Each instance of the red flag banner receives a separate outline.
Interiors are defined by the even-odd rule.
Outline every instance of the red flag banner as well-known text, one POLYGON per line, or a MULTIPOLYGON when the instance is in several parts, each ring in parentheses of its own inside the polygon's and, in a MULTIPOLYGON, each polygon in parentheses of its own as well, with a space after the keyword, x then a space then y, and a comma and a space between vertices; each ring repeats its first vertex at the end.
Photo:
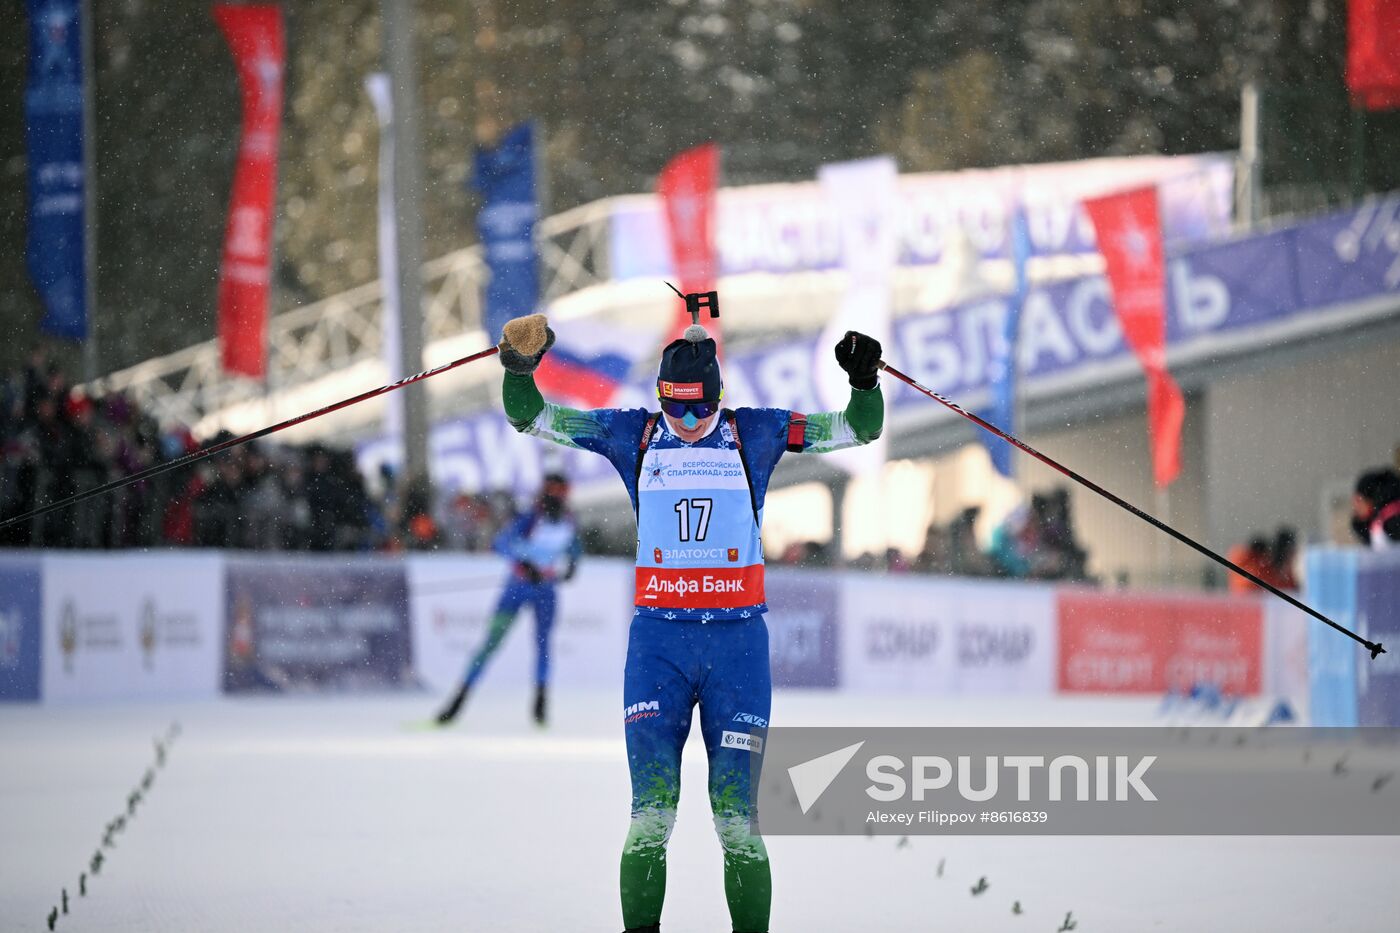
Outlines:
MULTIPOLYGON (((663 201, 673 260, 681 291, 689 293, 713 290, 718 277, 718 264, 714 244, 715 206, 719 169, 719 147, 709 143, 685 151, 674 157, 658 175, 657 190, 663 201)), ((673 333, 668 331, 667 340, 677 337, 690 323, 690 318, 681 305, 673 333)), ((719 342, 719 320, 703 322, 719 342)))
POLYGON ((1141 187, 1083 202, 1095 229, 1116 314, 1127 340, 1142 364, 1147 378, 1147 406, 1155 482, 1160 487, 1167 487, 1180 473, 1180 438, 1185 408, 1182 393, 1167 369, 1165 346, 1165 282, 1163 246, 1156 187, 1141 187))
POLYGON ((273 5, 216 5, 212 13, 231 48, 239 78, 242 102, 242 133, 231 194, 218 291, 218 330, 224 371, 262 379, 266 370, 266 327, 270 278, 277 161, 282 106, 285 45, 281 7, 273 5))
POLYGON ((1348 44, 1346 66, 1346 82, 1353 100, 1367 110, 1382 110, 1400 107, 1400 3, 1395 0, 1348 0, 1348 44))

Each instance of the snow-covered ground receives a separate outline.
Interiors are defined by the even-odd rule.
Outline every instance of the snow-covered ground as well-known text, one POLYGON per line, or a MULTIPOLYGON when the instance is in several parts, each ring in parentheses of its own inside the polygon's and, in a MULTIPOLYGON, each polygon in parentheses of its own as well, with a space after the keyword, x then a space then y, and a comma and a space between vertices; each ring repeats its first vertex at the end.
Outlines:
MULTIPOLYGON (((544 732, 528 724, 526 696, 487 684, 457 727, 443 732, 412 729, 438 702, 428 695, 242 699, 167 705, 132 704, 58 708, 0 707, 0 930, 40 930, 65 885, 72 901, 57 930, 200 931, 481 931, 485 933, 618 933, 617 858, 626 828, 628 785, 616 693, 572 693, 554 697, 554 723, 544 732), (174 719, 184 728, 147 798, 81 899, 77 877, 154 756, 152 741, 174 719)), ((1400 838, 1215 838, 915 837, 911 839, 776 837, 769 840, 775 879, 774 931, 1006 931, 1051 933, 1071 910, 1080 931, 1394 930, 1400 922, 1400 838), (969 890, 984 875, 991 887, 977 898, 969 890)), ((1157 705, 1149 701, 965 700, 788 692, 775 697, 774 722, 784 724, 1143 724, 1157 705)), ((672 845, 664 929, 669 933, 727 932, 720 860, 704 798, 704 755, 693 731, 680 816, 672 845)))

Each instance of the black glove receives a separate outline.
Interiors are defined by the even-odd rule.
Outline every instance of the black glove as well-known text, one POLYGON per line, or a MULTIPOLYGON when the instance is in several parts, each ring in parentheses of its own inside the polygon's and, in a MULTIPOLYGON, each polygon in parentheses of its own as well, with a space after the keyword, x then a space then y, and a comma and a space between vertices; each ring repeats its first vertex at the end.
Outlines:
POLYGON ((521 562, 520 566, 527 581, 532 584, 539 584, 544 582, 546 578, 539 568, 527 562, 521 562))
POLYGON ((521 375, 527 375, 533 373, 540 363, 544 355, 552 346, 555 341, 555 333, 545 324, 545 340, 543 345, 535 355, 528 356, 515 349, 511 344, 508 337, 503 335, 499 347, 499 355, 502 366, 509 372, 521 375))
POLYGON ((835 348, 835 356, 839 366, 847 373, 850 384, 854 389, 867 390, 874 389, 877 384, 878 364, 882 350, 880 343, 873 338, 853 331, 847 331, 835 348))

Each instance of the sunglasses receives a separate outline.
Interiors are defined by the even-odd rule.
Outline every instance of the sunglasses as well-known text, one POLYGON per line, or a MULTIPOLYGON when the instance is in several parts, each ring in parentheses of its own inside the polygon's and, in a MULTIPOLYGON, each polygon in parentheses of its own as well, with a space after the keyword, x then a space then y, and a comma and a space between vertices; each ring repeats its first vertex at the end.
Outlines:
POLYGON ((689 402, 665 399, 660 399, 659 403, 662 411, 669 416, 676 419, 682 419, 688 411, 697 418, 702 420, 715 414, 720 408, 721 402, 715 401, 689 402))

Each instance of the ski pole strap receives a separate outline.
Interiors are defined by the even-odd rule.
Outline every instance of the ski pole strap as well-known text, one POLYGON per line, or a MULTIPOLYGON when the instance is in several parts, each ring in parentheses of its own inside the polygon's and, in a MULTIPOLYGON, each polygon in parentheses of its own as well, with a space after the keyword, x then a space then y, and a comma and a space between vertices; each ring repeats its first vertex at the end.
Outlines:
POLYGON ((805 433, 807 422, 805 414, 797 412, 789 412, 786 449, 788 452, 799 453, 805 449, 805 433))

